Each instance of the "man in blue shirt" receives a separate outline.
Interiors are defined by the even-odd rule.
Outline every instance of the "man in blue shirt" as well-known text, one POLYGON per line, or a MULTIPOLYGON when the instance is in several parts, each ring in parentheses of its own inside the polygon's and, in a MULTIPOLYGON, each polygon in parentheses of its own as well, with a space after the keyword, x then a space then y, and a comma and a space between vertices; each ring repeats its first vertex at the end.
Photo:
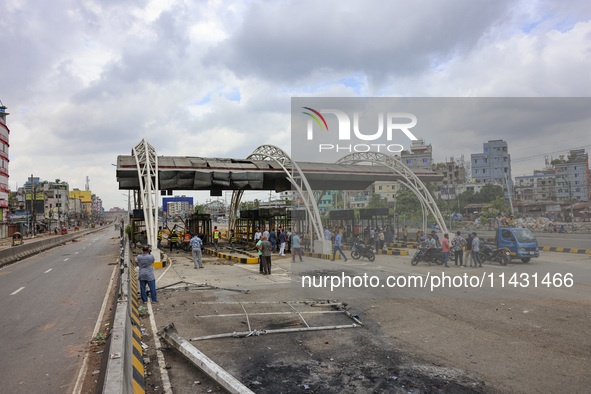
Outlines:
POLYGON ((190 241, 194 263, 194 267, 195 269, 199 268, 203 268, 202 261, 202 252, 201 248, 203 244, 202 241, 196 233, 195 235, 190 241))
POLYGON ((156 294, 155 278, 153 270, 153 264, 155 260, 154 256, 150 254, 151 249, 148 245, 144 245, 142 250, 142 254, 137 256, 137 262, 139 269, 138 275, 138 279, 140 283, 140 288, 141 296, 143 303, 147 302, 147 294, 145 288, 147 284, 149 286, 151 299, 154 304, 158 302, 156 294))
POLYGON ((291 232, 291 237, 292 257, 292 262, 295 262, 295 257, 297 253, 299 256, 300 262, 302 262, 302 256, 301 251, 300 238, 295 232, 291 232))
POLYGON ((345 260, 345 262, 348 260, 344 253, 342 249, 342 238, 339 232, 339 230, 335 230, 335 237, 333 255, 332 261, 336 260, 335 259, 337 250, 338 250, 345 260))

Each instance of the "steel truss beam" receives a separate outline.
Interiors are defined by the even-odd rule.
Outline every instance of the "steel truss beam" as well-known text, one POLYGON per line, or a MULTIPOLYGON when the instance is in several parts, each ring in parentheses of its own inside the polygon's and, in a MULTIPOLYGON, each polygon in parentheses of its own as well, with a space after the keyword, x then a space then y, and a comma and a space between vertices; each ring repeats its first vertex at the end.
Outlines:
POLYGON ((404 180, 398 181, 411 190, 418 198, 421 204, 423 213, 423 231, 426 231, 426 224, 427 218, 426 211, 429 211, 434 217, 436 222, 443 233, 447 233, 448 231, 444 220, 435 201, 428 190, 422 182, 414 173, 411 169, 393 157, 377 152, 362 152, 358 153, 352 153, 341 158, 335 163, 342 164, 351 164, 370 163, 382 165, 388 167, 397 174, 403 177, 404 180))
POLYGON ((143 209, 148 244, 154 247, 155 257, 159 260, 159 253, 156 247, 157 243, 158 213, 158 159, 155 148, 148 143, 144 138, 142 141, 132 149, 132 155, 135 159, 140 187, 139 196, 141 205, 143 209))

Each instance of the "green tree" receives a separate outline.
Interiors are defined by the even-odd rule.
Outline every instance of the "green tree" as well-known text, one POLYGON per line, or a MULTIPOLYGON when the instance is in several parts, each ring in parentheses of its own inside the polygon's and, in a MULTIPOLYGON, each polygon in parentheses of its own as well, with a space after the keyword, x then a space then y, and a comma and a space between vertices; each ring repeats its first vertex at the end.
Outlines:
POLYGON ((385 208, 387 207, 386 203, 382 201, 381 196, 380 194, 375 193, 373 194, 372 194, 369 202, 367 207, 370 208, 385 208))
POLYGON ((420 202, 417 196, 411 191, 407 189, 400 189, 396 195, 396 203, 395 214, 405 217, 410 217, 415 216, 421 214, 421 210, 422 210, 420 202))
POLYGON ((205 213, 205 209, 204 205, 195 205, 194 210, 195 213, 200 214, 201 214, 205 213))
POLYGON ((473 194, 473 197, 471 198, 469 203, 490 203, 496 198, 500 196, 504 196, 503 186, 495 185, 491 183, 487 183, 487 184, 483 186, 479 192, 473 194))

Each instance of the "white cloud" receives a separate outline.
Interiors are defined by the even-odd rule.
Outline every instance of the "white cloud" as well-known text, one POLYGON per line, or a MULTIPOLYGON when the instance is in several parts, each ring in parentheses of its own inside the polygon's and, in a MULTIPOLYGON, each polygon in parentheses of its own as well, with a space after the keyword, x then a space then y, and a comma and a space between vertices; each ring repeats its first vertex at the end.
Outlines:
MULTIPOLYGON (((289 1, 275 2, 214 0, 201 2, 151 0, 126 2, 86 0, 82 2, 25 0, 6 2, 0 22, 4 45, 0 73, 4 76, 0 98, 9 108, 8 124, 11 130, 10 185, 22 184, 33 171, 48 179, 62 178, 83 189, 85 176, 90 176, 92 190, 102 197, 106 208, 122 204, 111 163, 144 138, 158 149, 159 154, 246 157, 259 145, 269 143, 290 150, 290 96, 588 96, 591 89, 591 3, 584 1, 480 1, 467 0, 410 2, 350 1, 289 1)), ((486 137, 473 135, 456 151, 433 138, 435 156, 478 152, 486 137)), ((589 140, 588 134, 561 138, 563 146, 589 140)), ((509 146, 515 157, 527 148, 516 141, 509 146)), ((538 149, 555 150, 546 136, 538 149)))

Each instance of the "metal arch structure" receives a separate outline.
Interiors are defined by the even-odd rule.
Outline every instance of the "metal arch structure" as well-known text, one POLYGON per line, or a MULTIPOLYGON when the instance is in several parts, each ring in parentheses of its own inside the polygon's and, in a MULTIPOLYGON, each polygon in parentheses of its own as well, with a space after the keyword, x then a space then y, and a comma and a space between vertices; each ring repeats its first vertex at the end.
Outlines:
MULTIPOLYGON (((142 141, 132 149, 132 155, 135 159, 140 187, 140 193, 139 193, 141 205, 143 209, 148 244, 153 246, 157 245, 158 211, 158 159, 155 148, 148 143, 144 138, 142 141)), ((154 248, 154 254, 157 262, 160 260, 160 254, 158 248, 154 248)))
MULTIPOLYGON (((304 204, 312 223, 316 236, 318 240, 323 240, 322 231, 323 227, 319 211, 314 196, 313 192, 304 174, 296 162, 292 160, 288 154, 280 148, 272 145, 261 145, 253 151, 253 153, 247 157, 247 160, 272 160, 281 166, 289 181, 296 189, 302 198, 304 204)), ((243 190, 238 190, 233 192, 230 210, 229 227, 231 229, 235 228, 236 217, 241 199, 243 194, 243 190)))
POLYGON ((423 230, 425 230, 426 224, 426 218, 425 211, 428 210, 433 216, 440 229, 446 234, 448 231, 440 211, 432 196, 421 180, 416 175, 412 170, 399 161, 392 157, 378 152, 361 152, 359 153, 352 153, 341 158, 335 163, 342 164, 357 164, 365 162, 382 165, 391 169, 396 173, 403 177, 404 180, 400 182, 411 190, 418 198, 421 204, 423 212, 423 230))

